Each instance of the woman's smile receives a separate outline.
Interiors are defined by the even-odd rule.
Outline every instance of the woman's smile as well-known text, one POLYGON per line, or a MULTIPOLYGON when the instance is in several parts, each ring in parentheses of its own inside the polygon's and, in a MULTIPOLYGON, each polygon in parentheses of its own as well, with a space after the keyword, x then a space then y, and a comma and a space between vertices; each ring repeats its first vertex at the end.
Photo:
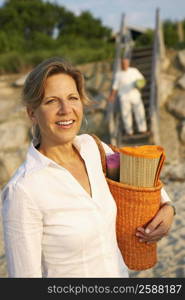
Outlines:
POLYGON ((57 145, 61 144, 72 143, 73 139, 78 133, 80 129, 83 115, 83 105, 75 82, 73 78, 66 74, 59 73, 51 76, 47 78, 45 88, 45 92, 44 97, 41 104, 35 111, 35 120, 39 126, 42 138, 41 143, 41 149, 44 143, 45 148, 48 145, 57 145))
POLYGON ((72 128, 75 122, 75 120, 66 120, 64 121, 57 121, 56 124, 58 128, 64 129, 68 129, 72 128))

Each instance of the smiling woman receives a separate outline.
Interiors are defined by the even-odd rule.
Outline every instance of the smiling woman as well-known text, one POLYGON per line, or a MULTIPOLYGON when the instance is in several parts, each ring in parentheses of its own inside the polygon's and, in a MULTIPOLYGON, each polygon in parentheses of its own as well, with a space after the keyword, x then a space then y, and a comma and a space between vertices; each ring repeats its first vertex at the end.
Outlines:
MULTIPOLYGON (((26 82, 23 89, 23 101, 27 108, 29 115, 33 122, 34 115, 33 111, 35 111, 40 105, 44 108, 44 104, 49 106, 47 110, 51 110, 53 106, 56 107, 62 102, 64 108, 66 107, 64 99, 55 93, 57 92, 60 86, 60 90, 59 95, 64 86, 65 90, 65 93, 70 92, 67 96, 70 101, 78 100, 83 105, 89 105, 90 101, 87 96, 84 87, 84 79, 80 71, 79 71, 74 68, 67 62, 61 58, 55 57, 44 61, 35 68, 30 74, 27 78, 26 82), (65 89, 64 81, 60 79, 61 75, 68 84, 65 89), (57 83, 54 82, 57 78, 57 83), (72 81, 72 86, 69 85, 72 81), (72 90, 69 89, 72 87, 72 90)), ((35 120, 33 123, 34 126, 35 138, 40 138, 40 128, 38 122, 35 120)))
POLYGON ((41 136, 42 138, 40 142, 39 148, 41 152, 46 148, 50 147, 61 146, 65 143, 70 142, 74 138, 80 129, 81 124, 83 115, 83 104, 80 96, 74 79, 70 76, 66 74, 55 74, 47 78, 45 82, 45 90, 43 99, 40 105, 35 109, 31 107, 27 108, 28 113, 33 123, 34 124, 39 127, 41 136))
MULTIPOLYGON (((78 135, 83 116, 83 107, 89 103, 84 88, 84 83, 82 74, 60 58, 51 58, 38 65, 28 76, 23 89, 23 98, 29 116, 36 130, 36 136, 29 147, 26 159, 3 189, 2 196, 3 207, 2 211, 5 247, 9 277, 124 277, 128 277, 128 272, 117 243, 116 234, 116 216, 117 210, 115 202, 107 184, 102 168, 100 154, 96 143, 92 136, 86 134, 78 135)), ((172 222, 173 210, 163 205, 158 216, 154 218, 157 229, 151 236, 140 228, 139 237, 146 241, 153 241, 162 237, 169 228, 172 222)), ((113 154, 112 149, 102 142, 106 154, 113 154)), ((161 196, 162 203, 170 200, 164 192, 161 196)))

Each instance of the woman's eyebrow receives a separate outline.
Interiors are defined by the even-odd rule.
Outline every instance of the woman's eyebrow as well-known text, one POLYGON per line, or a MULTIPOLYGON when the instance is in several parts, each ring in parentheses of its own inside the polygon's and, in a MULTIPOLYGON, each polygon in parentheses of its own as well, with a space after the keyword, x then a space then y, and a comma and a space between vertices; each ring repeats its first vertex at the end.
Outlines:
POLYGON ((43 99, 46 100, 51 98, 54 98, 59 99, 59 97, 55 96, 51 96, 53 95, 49 96, 48 96, 43 99))
POLYGON ((78 96, 78 93, 77 93, 73 92, 75 93, 71 93, 67 96, 72 96, 73 95, 78 96))
MULTIPOLYGON (((46 100, 53 98, 58 99, 60 100, 61 98, 57 96, 53 96, 55 95, 51 96, 53 95, 49 96, 48 96, 43 99, 46 100)), ((71 93, 67 95, 67 97, 74 96, 79 97, 78 93, 74 93, 76 92, 72 93, 71 93)))

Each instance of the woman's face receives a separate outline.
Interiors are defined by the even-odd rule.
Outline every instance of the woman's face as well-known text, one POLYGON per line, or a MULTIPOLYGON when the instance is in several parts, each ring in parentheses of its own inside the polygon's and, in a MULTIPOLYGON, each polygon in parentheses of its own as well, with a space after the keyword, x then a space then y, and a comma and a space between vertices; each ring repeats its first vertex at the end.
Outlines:
POLYGON ((83 116, 83 105, 78 92, 76 84, 73 78, 69 75, 60 73, 51 76, 47 78, 45 88, 45 92, 44 97, 40 106, 33 112, 34 118, 34 123, 39 125, 42 140, 41 144, 48 145, 59 145, 72 142, 77 133, 79 132, 83 116))

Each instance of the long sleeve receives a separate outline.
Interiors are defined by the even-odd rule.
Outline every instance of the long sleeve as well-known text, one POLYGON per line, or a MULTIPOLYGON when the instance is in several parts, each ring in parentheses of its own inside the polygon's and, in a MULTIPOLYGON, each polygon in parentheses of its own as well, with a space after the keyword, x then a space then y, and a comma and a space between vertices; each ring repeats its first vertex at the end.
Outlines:
POLYGON ((120 74, 121 73, 117 72, 113 81, 112 89, 117 90, 118 90, 119 86, 120 76, 120 74))
POLYGON ((43 226, 42 225, 42 215, 38 208, 30 198, 24 190, 23 186, 16 184, 11 184, 3 191, 2 198, 2 213, 4 236, 5 250, 7 262, 8 272, 9 277, 42 277, 41 264, 41 246, 43 226))
POLYGON ((168 203, 166 202, 171 202, 171 200, 164 188, 162 188, 161 191, 161 204, 168 203))
POLYGON ((139 79, 145 79, 143 75, 138 69, 134 69, 135 71, 135 76, 136 80, 139 79))

